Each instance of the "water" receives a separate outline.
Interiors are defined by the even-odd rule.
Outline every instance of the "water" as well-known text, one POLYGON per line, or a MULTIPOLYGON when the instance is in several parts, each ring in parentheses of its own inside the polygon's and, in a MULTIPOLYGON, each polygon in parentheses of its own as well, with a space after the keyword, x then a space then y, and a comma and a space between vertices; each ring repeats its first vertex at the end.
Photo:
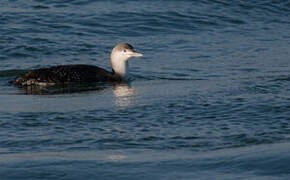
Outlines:
POLYGON ((178 1, 141 1, 49 0, 28 0, 24 1, 10 0, 1 0, 0 5, 0 180, 21 179, 195 179, 290 179, 290 145, 290 63, 289 59, 290 31, 290 3, 286 1, 224 1, 220 0, 178 1), (15 87, 6 83, 27 70, 61 64, 92 64, 110 69, 109 54, 113 46, 119 42, 128 42, 146 56, 130 60, 130 69, 133 80, 127 83, 68 86, 36 89, 15 87))

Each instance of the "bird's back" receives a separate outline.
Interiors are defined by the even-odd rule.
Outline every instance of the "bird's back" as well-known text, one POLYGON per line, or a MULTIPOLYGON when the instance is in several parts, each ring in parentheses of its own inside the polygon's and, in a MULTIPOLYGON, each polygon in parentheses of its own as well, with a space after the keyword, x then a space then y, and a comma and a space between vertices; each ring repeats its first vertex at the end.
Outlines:
POLYGON ((61 66, 56 66, 48 68, 44 68, 32 70, 23 75, 19 77, 14 81, 10 82, 13 84, 22 85, 22 86, 29 85, 45 85, 65 83, 84 82, 92 82, 115 81, 120 80, 117 78, 109 72, 103 69, 96 66, 88 65, 59 65, 61 66))

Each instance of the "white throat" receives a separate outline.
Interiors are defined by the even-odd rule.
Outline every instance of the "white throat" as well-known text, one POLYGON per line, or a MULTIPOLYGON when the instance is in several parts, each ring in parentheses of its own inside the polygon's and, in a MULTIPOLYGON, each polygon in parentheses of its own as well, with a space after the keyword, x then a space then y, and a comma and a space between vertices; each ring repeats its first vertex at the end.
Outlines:
POLYGON ((124 77, 128 76, 129 72, 129 67, 128 58, 126 58, 118 56, 118 54, 114 54, 116 55, 111 55, 111 65, 114 72, 122 78, 126 78, 124 77))

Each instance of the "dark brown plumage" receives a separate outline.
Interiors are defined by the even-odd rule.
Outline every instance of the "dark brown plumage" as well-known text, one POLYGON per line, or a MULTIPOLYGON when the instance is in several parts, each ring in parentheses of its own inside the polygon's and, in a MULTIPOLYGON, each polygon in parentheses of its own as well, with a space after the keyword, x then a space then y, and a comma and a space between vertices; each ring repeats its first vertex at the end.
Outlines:
POLYGON ((120 81, 121 79, 120 77, 103 69, 96 66, 90 65, 59 65, 61 66, 56 66, 48 68, 44 68, 32 70, 10 82, 10 83, 23 86, 30 85, 50 85, 64 83, 87 82, 91 82, 120 81))

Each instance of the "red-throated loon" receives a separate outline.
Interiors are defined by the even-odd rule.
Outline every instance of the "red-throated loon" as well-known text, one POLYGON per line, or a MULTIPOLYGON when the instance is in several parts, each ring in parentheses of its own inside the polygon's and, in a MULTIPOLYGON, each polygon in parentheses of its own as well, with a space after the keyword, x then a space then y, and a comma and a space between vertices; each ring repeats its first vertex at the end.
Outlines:
POLYGON ((105 82, 120 81, 125 78, 128 73, 128 60, 132 57, 136 57, 143 56, 143 54, 135 52, 135 51, 131 45, 126 43, 120 43, 113 48, 110 56, 111 60, 112 72, 109 72, 102 68, 96 66, 90 65, 63 65, 55 66, 48 68, 44 68, 32 70, 21 76, 16 78, 17 79, 10 83, 22 86, 39 85, 51 85, 64 83, 85 82, 105 82))

